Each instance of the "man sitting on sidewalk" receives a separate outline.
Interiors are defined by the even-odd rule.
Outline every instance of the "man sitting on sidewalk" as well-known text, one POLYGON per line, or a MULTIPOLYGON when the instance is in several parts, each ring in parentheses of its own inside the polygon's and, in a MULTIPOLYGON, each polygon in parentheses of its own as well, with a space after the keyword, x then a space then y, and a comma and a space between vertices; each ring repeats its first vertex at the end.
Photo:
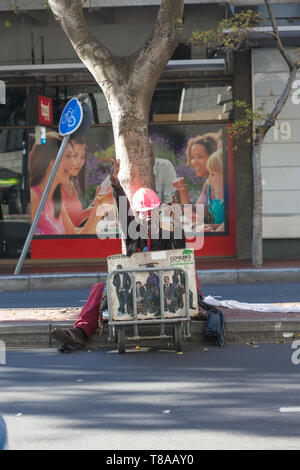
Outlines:
MULTIPOLYGON (((146 188, 141 188, 134 194, 132 202, 132 208, 138 217, 138 222, 130 212, 130 207, 129 202, 119 181, 118 177, 120 162, 113 162, 114 171, 111 175, 111 182, 114 198, 118 209, 120 226, 122 231, 126 247, 126 254, 129 256, 134 253, 145 251, 161 251, 175 249, 185 248, 186 241, 183 229, 181 227, 181 236, 175 235, 174 230, 167 233, 160 226, 154 238, 151 238, 151 221, 152 211, 160 206, 161 202, 153 190, 146 188), (123 209, 121 214, 120 209, 121 197, 124 197, 127 205, 127 213, 125 218, 123 209), (131 237, 129 228, 133 229, 133 225, 139 236, 136 240, 131 237), (148 229, 145 231, 140 227, 146 222, 148 229)), ((62 329, 56 328, 51 331, 51 336, 58 341, 64 344, 79 345, 84 345, 88 339, 95 331, 98 325, 100 305, 102 301, 106 283, 102 282, 94 285, 82 310, 72 329, 62 329)), ((202 299, 198 278, 196 274, 197 290, 202 299)))

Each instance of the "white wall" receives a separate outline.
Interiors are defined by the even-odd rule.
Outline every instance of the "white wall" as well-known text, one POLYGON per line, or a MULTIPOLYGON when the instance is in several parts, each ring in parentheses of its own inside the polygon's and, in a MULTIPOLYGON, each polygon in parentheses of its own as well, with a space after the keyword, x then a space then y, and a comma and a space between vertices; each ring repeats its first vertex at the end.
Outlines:
MULTIPOLYGON (((265 138, 262 155, 263 195, 263 238, 300 238, 300 71, 294 84, 294 88, 274 127, 269 131, 265 138)), ((288 76, 288 69, 279 52, 275 49, 256 49, 252 50, 253 66, 253 89, 254 105, 256 109, 264 100, 266 111, 271 110, 284 87, 288 76)), ((289 51, 293 55, 296 47, 289 51)))

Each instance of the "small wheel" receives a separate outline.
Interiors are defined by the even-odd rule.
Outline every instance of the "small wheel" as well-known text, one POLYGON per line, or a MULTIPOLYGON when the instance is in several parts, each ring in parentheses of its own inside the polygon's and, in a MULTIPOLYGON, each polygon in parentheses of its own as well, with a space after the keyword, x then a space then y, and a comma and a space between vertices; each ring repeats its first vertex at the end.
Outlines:
POLYGON ((126 350, 125 345, 125 327, 119 327, 117 331, 117 339, 119 354, 125 354, 126 350))
POLYGON ((174 324, 173 334, 175 351, 178 352, 182 352, 182 332, 181 323, 179 322, 174 324))

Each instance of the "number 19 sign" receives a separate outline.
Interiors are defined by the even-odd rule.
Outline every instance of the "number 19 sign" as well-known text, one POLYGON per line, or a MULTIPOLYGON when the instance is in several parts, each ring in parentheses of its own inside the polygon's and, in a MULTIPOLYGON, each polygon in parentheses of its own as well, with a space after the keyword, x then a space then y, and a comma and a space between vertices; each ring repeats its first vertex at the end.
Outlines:
POLYGON ((65 136, 69 135, 73 133, 78 129, 81 124, 83 117, 83 111, 82 106, 80 102, 77 98, 72 98, 67 104, 64 109, 61 116, 59 123, 59 131, 60 135, 65 136))

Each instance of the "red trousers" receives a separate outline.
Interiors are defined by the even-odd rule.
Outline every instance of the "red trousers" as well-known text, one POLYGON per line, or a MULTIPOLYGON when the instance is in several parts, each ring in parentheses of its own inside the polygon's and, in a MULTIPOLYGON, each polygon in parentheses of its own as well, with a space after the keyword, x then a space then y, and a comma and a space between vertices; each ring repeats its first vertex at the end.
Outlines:
MULTIPOLYGON (((106 283, 102 282, 94 285, 92 288, 88 298, 81 312, 77 321, 75 322, 74 327, 78 327, 82 329, 86 334, 88 338, 94 333, 98 325, 100 303, 106 283)), ((198 277, 196 272, 197 291, 201 293, 200 288, 198 277)))
POLYGON ((96 284, 93 286, 86 302, 80 314, 78 319, 74 325, 74 327, 78 327, 82 329, 86 334, 88 338, 94 333, 98 325, 99 311, 100 303, 102 296, 103 290, 106 284, 105 282, 101 282, 96 284))

